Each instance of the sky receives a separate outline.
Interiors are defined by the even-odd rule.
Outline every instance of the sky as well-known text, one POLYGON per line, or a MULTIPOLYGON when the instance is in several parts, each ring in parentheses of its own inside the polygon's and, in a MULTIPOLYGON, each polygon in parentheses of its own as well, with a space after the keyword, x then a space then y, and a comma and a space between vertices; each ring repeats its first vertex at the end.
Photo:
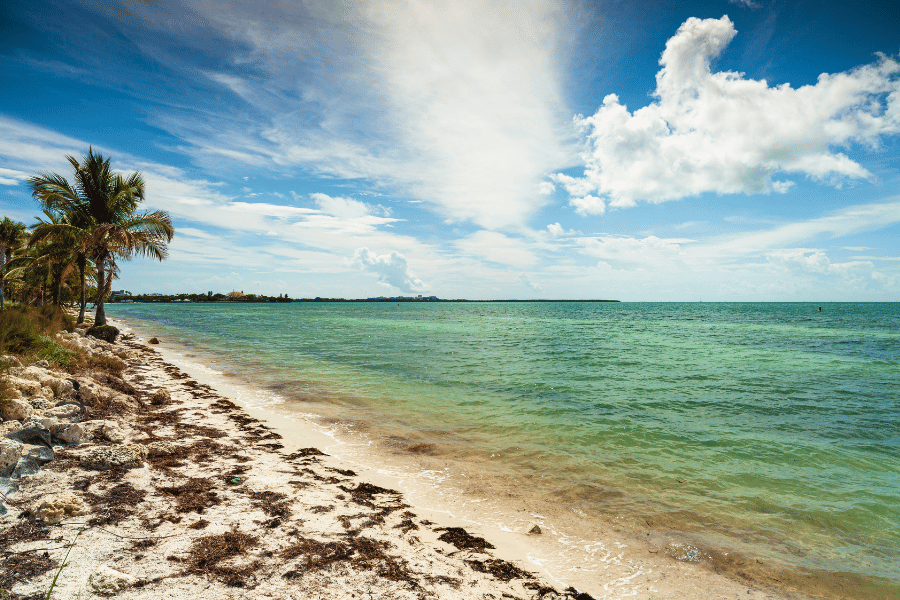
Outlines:
POLYGON ((146 210, 167 210, 177 229, 165 262, 137 258, 125 263, 115 288, 140 293, 231 292, 353 298, 420 294, 473 299, 583 298, 634 301, 900 301, 900 13, 892 2, 847 3, 827 0, 593 1, 221 1, 36 1, 0 3, 0 213, 31 225, 40 209, 30 194, 27 177, 45 171, 73 177, 65 155, 83 156, 91 146, 125 174, 137 170, 146 178, 146 210))

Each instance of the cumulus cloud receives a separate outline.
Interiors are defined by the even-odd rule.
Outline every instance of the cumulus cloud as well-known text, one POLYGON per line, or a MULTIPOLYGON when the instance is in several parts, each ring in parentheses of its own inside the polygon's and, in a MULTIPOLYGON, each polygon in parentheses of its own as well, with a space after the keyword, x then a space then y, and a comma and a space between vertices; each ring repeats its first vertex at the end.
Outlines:
POLYGON ((873 281, 878 281, 884 278, 883 274, 875 270, 872 262, 856 260, 840 263, 832 262, 824 251, 819 249, 792 248, 774 251, 767 253, 767 258, 770 263, 784 268, 788 270, 821 276, 833 275, 848 280, 853 280, 858 285, 873 281))
POLYGON ((546 181, 539 183, 538 189, 538 193, 542 195, 550 195, 554 193, 556 189, 553 183, 546 181))
POLYGON ((362 270, 376 275, 380 283, 398 289, 402 292, 409 293, 422 292, 425 288, 425 284, 410 271, 406 257, 398 252, 393 251, 386 255, 378 255, 367 248, 363 247, 356 250, 350 264, 362 270))
POLYGON ((601 214, 606 206, 593 198, 607 199, 610 206, 632 206, 638 201, 662 202, 707 192, 754 194, 787 191, 793 182, 775 178, 793 173, 836 184, 847 178, 867 178, 870 172, 839 150, 856 143, 876 147, 884 136, 900 133, 900 62, 881 54, 875 63, 841 73, 820 75, 816 84, 793 89, 789 83, 771 87, 765 80, 746 79, 741 73, 711 71, 710 62, 719 56, 737 32, 727 16, 717 19, 688 19, 668 42, 661 58, 654 103, 631 113, 614 94, 608 95, 594 116, 574 119, 588 144, 584 157, 586 168, 582 177, 556 175, 554 179, 566 188, 578 213, 601 214))
POLYGON ((543 287, 538 284, 533 282, 525 273, 520 275, 520 281, 527 287, 533 291, 538 292, 543 292, 543 287))

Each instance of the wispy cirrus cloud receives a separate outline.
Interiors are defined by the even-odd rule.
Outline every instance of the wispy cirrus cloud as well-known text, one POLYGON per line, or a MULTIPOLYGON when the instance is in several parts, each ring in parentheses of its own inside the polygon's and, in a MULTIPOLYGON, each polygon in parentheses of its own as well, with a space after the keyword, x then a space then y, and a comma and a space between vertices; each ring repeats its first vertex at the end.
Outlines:
POLYGON ((193 72, 222 93, 202 109, 173 106, 154 112, 152 121, 182 141, 177 148, 208 169, 223 169, 223 161, 267 168, 277 172, 304 172, 332 178, 362 179, 420 201, 448 220, 473 222, 487 228, 521 227, 534 212, 549 202, 546 173, 575 164, 576 154, 561 84, 574 17, 561 4, 547 0, 506 3, 478 3, 378 0, 348 4, 331 0, 261 5, 230 0, 214 3, 197 0, 178 7, 179 19, 148 4, 114 8, 105 13, 126 28, 130 18, 159 36, 160 44, 144 34, 139 46, 143 54, 185 78, 193 72), (223 55, 223 44, 217 44, 212 67, 197 71, 196 43, 184 38, 198 35, 230 41, 230 54, 223 55), (162 46, 187 48, 191 63, 162 46), (202 24, 181 30, 179 20, 202 24))

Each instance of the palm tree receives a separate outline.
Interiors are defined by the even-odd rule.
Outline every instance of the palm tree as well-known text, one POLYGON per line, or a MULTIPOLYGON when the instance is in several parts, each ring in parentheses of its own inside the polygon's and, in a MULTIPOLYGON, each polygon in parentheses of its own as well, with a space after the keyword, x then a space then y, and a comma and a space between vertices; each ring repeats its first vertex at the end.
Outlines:
POLYGON ((29 241, 29 246, 35 245, 46 239, 60 239, 71 248, 71 259, 78 271, 80 290, 80 308, 77 323, 83 323, 86 309, 86 276, 89 269, 88 260, 91 251, 90 244, 91 219, 81 212, 63 212, 60 208, 56 212, 44 209, 49 221, 45 222, 39 218, 29 241))
POLYGON ((167 245, 172 239, 174 231, 169 215, 163 211, 135 213, 145 194, 145 184, 140 172, 135 172, 125 177, 112 171, 109 160, 90 150, 80 162, 72 156, 66 157, 75 170, 75 185, 71 185, 64 177, 54 173, 41 173, 30 178, 32 194, 44 207, 52 212, 70 215, 70 227, 76 227, 85 231, 87 255, 95 264, 97 271, 97 305, 94 325, 106 325, 104 302, 108 287, 107 268, 117 256, 128 258, 137 255, 149 256, 162 260, 167 256, 167 245))
MULTIPOLYGON (((0 277, 3 276, 2 270, 12 257, 12 252, 23 245, 23 239, 26 228, 24 223, 13 221, 6 216, 0 223, 0 262, 0 277)), ((0 278, 0 309, 3 309, 5 285, 2 278, 0 278)))

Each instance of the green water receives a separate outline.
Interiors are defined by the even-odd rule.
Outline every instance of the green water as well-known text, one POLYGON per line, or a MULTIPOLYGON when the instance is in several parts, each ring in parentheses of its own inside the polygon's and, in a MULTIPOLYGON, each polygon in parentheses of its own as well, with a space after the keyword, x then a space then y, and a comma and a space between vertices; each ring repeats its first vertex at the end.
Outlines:
POLYGON ((108 311, 210 355, 220 356, 233 372, 275 389, 289 402, 325 401, 341 409, 335 413, 371 423, 375 430, 414 443, 433 443, 440 454, 481 464, 493 455, 496 473, 539 473, 553 482, 544 495, 587 512, 643 511, 670 527, 699 535, 710 547, 759 555, 789 568, 815 573, 849 573, 862 579, 860 597, 900 594, 900 304, 877 304, 812 304, 494 303, 305 303, 301 304, 141 304, 109 306, 108 311))

